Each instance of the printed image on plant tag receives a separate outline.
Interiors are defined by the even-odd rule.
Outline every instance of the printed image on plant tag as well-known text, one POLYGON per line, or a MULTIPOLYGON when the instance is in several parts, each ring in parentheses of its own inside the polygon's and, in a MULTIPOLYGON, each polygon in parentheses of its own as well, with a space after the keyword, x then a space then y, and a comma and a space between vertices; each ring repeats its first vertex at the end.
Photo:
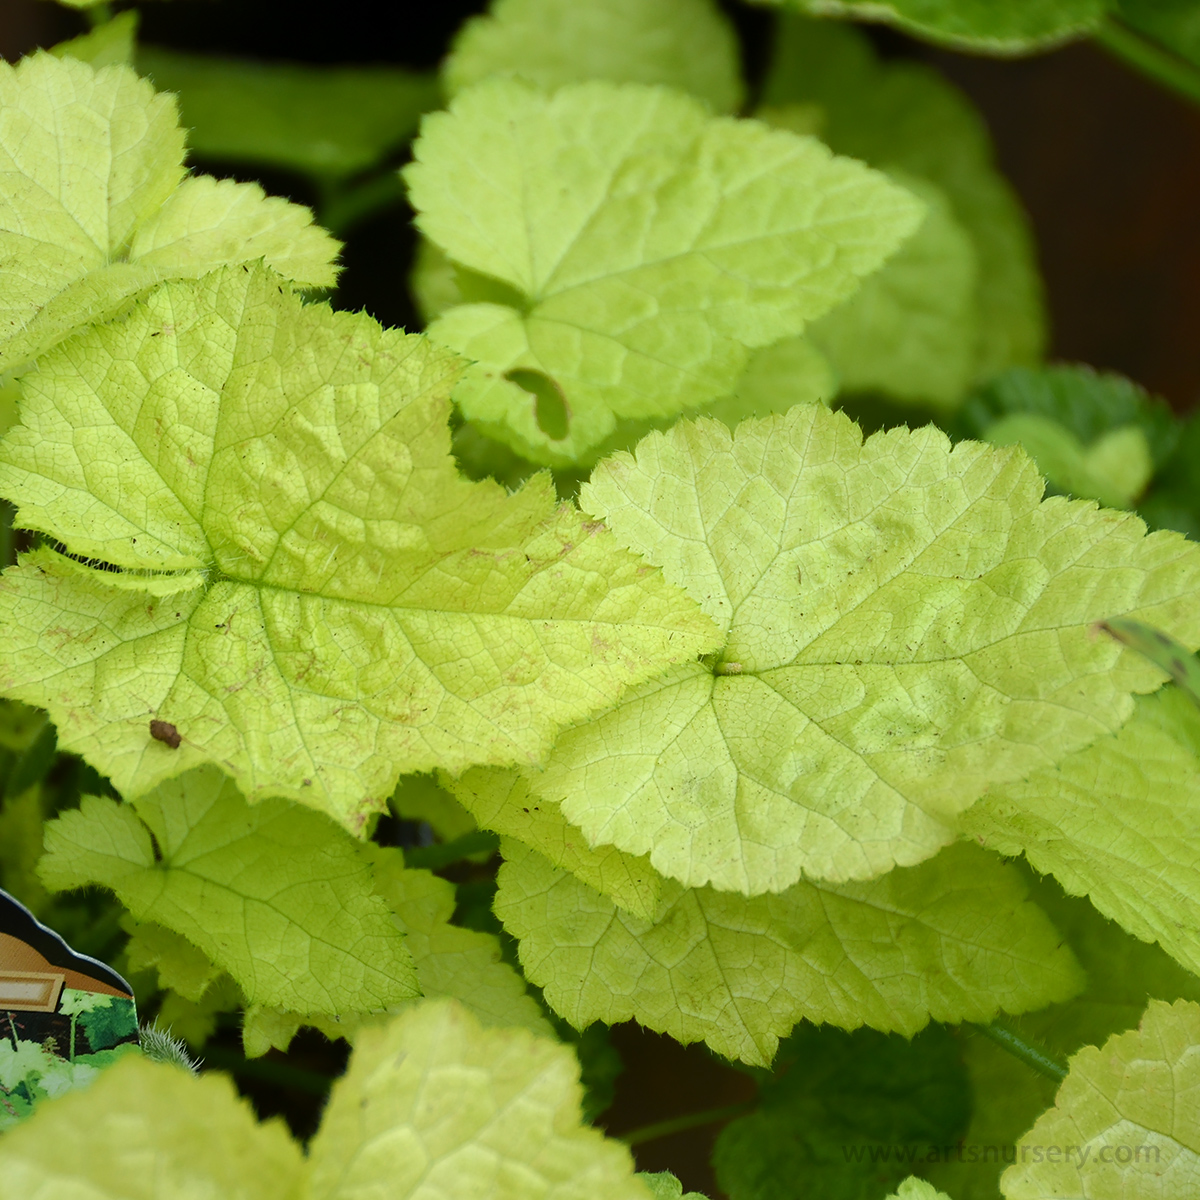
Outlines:
POLYGON ((43 1098, 54 1097, 89 1082, 97 1073, 140 1043, 135 1001, 130 984, 103 963, 73 951, 59 935, 37 921, 25 907, 0 889, 0 1132, 24 1118, 43 1098))

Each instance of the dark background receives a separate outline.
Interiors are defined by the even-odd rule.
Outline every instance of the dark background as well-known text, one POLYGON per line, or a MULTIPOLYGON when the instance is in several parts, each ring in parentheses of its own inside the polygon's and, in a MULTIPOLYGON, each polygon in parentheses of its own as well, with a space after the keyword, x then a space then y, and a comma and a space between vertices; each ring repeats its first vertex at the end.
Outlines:
MULTIPOLYGON (((1000 164, 1021 195, 1034 224, 1052 319, 1052 357, 1120 371, 1167 398, 1179 412, 1191 411, 1200 396, 1200 112, 1085 44, 1029 59, 1001 61, 948 54, 881 30, 875 37, 883 53, 933 62, 974 99, 992 129, 1000 164)), ((432 68, 463 17, 486 7, 483 0, 372 3, 349 0, 321 8, 317 19, 276 0, 176 0, 143 6, 143 40, 192 49, 318 62, 388 62, 432 68)), ((670 1040, 626 1025, 613 1033, 627 1065, 605 1123, 616 1133, 679 1114, 738 1101, 752 1093, 751 1081, 714 1060, 700 1047, 682 1048, 670 1040)), ((404 283, 412 242, 404 209, 396 208, 356 227, 347 243, 338 306, 367 309, 387 324, 417 326, 404 283)), ((80 32, 81 16, 41 0, 0 0, 0 53, 9 58, 80 32)), ((673 1169, 687 1186, 718 1195, 708 1164, 713 1127, 660 1139, 637 1149, 642 1169, 673 1169)), ((751 81, 760 73, 770 29, 770 13, 730 3, 729 10, 742 31, 751 81)), ((308 204, 314 201, 303 178, 273 171, 257 175, 270 190, 308 204)), ((260 1109, 273 1106, 253 1087, 260 1109)))

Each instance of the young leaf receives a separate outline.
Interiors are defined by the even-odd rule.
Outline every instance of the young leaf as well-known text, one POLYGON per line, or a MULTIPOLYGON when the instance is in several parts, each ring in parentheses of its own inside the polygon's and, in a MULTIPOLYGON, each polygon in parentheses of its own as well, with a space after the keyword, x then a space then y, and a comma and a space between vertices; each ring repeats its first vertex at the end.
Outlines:
POLYGON ((139 800, 136 807, 87 796, 79 810, 67 812, 46 827, 46 853, 39 866, 42 879, 53 891, 97 883, 112 890, 138 921, 153 921, 177 933, 235 978, 249 1002, 278 1006, 300 1013, 339 1014, 382 1010, 417 994, 417 982, 410 956, 381 899, 374 894, 371 873, 354 840, 321 815, 279 799, 249 806, 229 779, 210 766, 164 784, 139 800))
POLYGON ((34 1114, 0 1138, 0 1175, 7 1196, 78 1197, 93 1200, 159 1200, 166 1197, 220 1197, 224 1200, 300 1200, 305 1167, 301 1152, 278 1120, 259 1125, 247 1101, 239 1098, 229 1078, 209 1072, 199 1078, 166 1063, 152 1063, 133 1053, 102 1072, 88 1087, 41 1104, 34 1114))
POLYGON ((886 1200, 950 1200, 949 1196, 938 1190, 931 1184, 925 1180, 915 1176, 911 1176, 901 1183, 896 1193, 886 1200))
POLYGON ((911 34, 954 48, 1003 55, 1026 53, 1086 35, 1097 26, 1109 7, 1108 0, 755 0, 760 3, 783 4, 815 15, 844 17, 885 22, 911 34))
POLYGON ((184 142, 171 96, 158 95, 128 67, 114 64, 98 70, 74 59, 37 54, 13 67, 0 63, 0 105, 7 117, 0 135, 0 170, 4 175, 0 221, 0 254, 20 268, 5 270, 0 287, 0 372, 20 366, 79 328, 110 317, 131 298, 164 279, 196 277, 220 265, 263 260, 285 277, 310 288, 330 286, 337 276, 332 261, 338 247, 303 208, 265 195, 258 186, 183 175, 184 142))
POLYGON ((486 1030, 458 1003, 442 1001, 422 1003, 384 1028, 366 1030, 358 1037, 347 1073, 334 1087, 320 1130, 311 1145, 311 1200, 340 1200, 381 1194, 400 1200, 430 1195, 487 1197, 491 1200, 548 1200, 552 1197, 586 1197, 590 1200, 647 1200, 649 1192, 635 1177, 628 1149, 581 1123, 578 1065, 569 1048, 519 1029, 486 1030))
POLYGON ((613 701, 625 687, 713 647, 713 627, 693 603, 575 510, 556 507, 549 478, 538 476, 517 494, 460 478, 449 452, 448 393, 462 363, 422 338, 384 331, 370 318, 304 304, 264 269, 235 268, 154 291, 125 322, 94 329, 51 354, 27 380, 21 419, 0 448, 0 490, 18 502, 20 525, 49 532, 74 554, 123 568, 99 571, 45 549, 0 580, 0 687, 49 708, 63 746, 84 755, 128 797, 205 761, 232 772, 247 796, 283 795, 324 810, 356 832, 387 801, 401 772, 538 759, 559 727, 613 701), (152 720, 174 725, 180 746, 152 737, 152 720))
POLYGON ((1070 1072, 1058 1092, 1054 1108, 1042 1116, 1017 1146, 1018 1160, 1003 1176, 1000 1184, 1007 1200, 1042 1200, 1106 1195, 1170 1199, 1194 1194, 1200 1185, 1200 1064, 1200 1005, 1182 1001, 1171 1004, 1151 1002, 1138 1029, 1109 1039, 1102 1048, 1086 1047, 1071 1059, 1070 1072))
POLYGON ((937 429, 896 429, 867 439, 845 416, 803 405, 780 417, 742 424, 734 435, 714 422, 683 423, 600 465, 581 493, 581 504, 692 594, 726 634, 715 662, 685 664, 630 693, 610 712, 566 732, 529 785, 582 829, 590 844, 610 843, 686 884, 757 893, 785 888, 801 877, 860 879, 926 858, 952 839, 955 816, 989 787, 1021 778, 1117 728, 1133 709, 1131 692, 1151 690, 1161 678, 1156 669, 1090 633, 1091 621, 1130 610, 1192 643, 1200 639, 1200 550, 1175 534, 1150 535, 1134 516, 1058 499, 1041 502, 1042 481, 1025 455, 965 442, 953 448, 937 429))
POLYGON ((1016 194, 995 165, 989 135, 981 116, 964 96, 933 68, 907 59, 880 59, 865 33, 847 24, 783 15, 775 38, 772 64, 763 86, 762 102, 776 111, 783 106, 808 108, 810 128, 837 153, 859 158, 880 169, 899 170, 935 185, 950 202, 953 218, 971 235, 977 260, 975 308, 976 340, 972 348, 973 373, 983 378, 1007 366, 1038 361, 1046 339, 1045 320, 1033 238, 1016 194))
POLYGON ((331 67, 196 55, 147 45, 137 52, 137 68, 163 90, 177 93, 182 122, 189 131, 189 147, 200 158, 261 163, 299 170, 318 177, 340 179, 368 169, 415 134, 420 114, 438 106, 437 85, 433 77, 394 67, 331 67))
POLYGON ((672 1173, 664 1171, 656 1173, 639 1172, 637 1178, 646 1184, 654 1200, 707 1200, 702 1194, 694 1191, 684 1193, 680 1182, 672 1173))
POLYGON ((490 281, 471 302, 447 312, 430 327, 430 335, 479 362, 454 392, 465 416, 534 461, 568 464, 587 457, 626 419, 668 418, 729 393, 752 350, 792 336, 852 293, 860 278, 877 268, 920 223, 923 207, 917 199, 860 164, 833 157, 819 143, 756 123, 713 118, 699 101, 661 88, 595 83, 566 86, 550 97, 517 79, 485 81, 457 97, 448 112, 426 118, 406 175, 421 230, 458 263, 490 281), (557 179, 554 189, 540 186, 547 174, 557 179))
POLYGON ((760 1086, 758 1110, 727 1125, 717 1139, 712 1159, 721 1187, 735 1200, 783 1200, 808 1195, 825 1200, 878 1197, 909 1174, 914 1162, 923 1162, 931 1151, 956 1144, 965 1131, 972 1098, 957 1039, 943 1027, 931 1026, 910 1040, 865 1029, 851 1034, 829 1027, 817 1028, 804 1024, 780 1048, 781 1071, 760 1086))
POLYGON ((962 433, 1000 445, 1022 443, 1055 489, 1083 498, 1094 498, 1117 507, 1132 507, 1144 491, 1154 471, 1171 457, 1179 440, 1179 426, 1165 403, 1119 375, 1099 373, 1082 366, 1055 366, 1036 369, 1015 368, 991 380, 965 404, 961 419, 962 433))
POLYGON ((611 846, 590 847, 580 830, 565 820, 559 805, 532 794, 527 780, 517 772, 491 768, 475 768, 456 778, 444 777, 443 782, 484 827, 517 840, 534 849, 555 866, 567 870, 628 913, 652 921, 659 905, 663 880, 644 857, 632 857, 611 846))
POLYGON ((519 954, 529 980, 542 988, 550 1005, 578 1028, 596 1019, 611 1023, 632 1019, 684 1042, 703 1040, 717 1053, 762 1066, 770 1062, 780 1038, 801 1018, 852 1028, 862 1025, 912 1035, 929 1021, 991 1020, 1000 1008, 1016 1012, 1066 998, 1079 988, 1078 967, 1045 917, 1029 902, 1017 872, 973 847, 961 843, 915 868, 897 869, 874 881, 836 885, 800 883, 785 892, 753 898, 664 882, 661 908, 654 923, 630 916, 569 873, 556 869, 535 851, 506 840, 494 911, 520 941, 519 954))
POLYGON ((1117 732, 1064 759, 1059 764, 993 790, 962 816, 964 830, 1001 854, 1025 853, 1036 870, 1053 874, 1070 894, 1087 895, 1100 911, 1143 940, 1157 940, 1167 952, 1191 970, 1200 974, 1200 711, 1184 693, 1170 687, 1150 697, 1139 698, 1133 717, 1117 732))
POLYGON ((470 19, 461 28, 442 67, 443 86, 450 96, 494 74, 516 74, 549 90, 565 84, 601 79, 619 83, 665 84, 702 98, 719 114, 739 109, 743 95, 737 37, 730 23, 712 0, 595 0, 583 5, 571 0, 495 0, 488 14, 470 19))

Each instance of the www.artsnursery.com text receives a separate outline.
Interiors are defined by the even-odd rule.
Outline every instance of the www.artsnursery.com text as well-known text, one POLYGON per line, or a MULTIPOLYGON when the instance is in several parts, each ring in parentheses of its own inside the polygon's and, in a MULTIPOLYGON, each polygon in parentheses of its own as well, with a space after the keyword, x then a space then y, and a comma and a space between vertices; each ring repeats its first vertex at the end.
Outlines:
POLYGON ((937 1147, 874 1143, 841 1146, 846 1161, 860 1163, 1008 1163, 1070 1163, 1080 1167, 1096 1162, 1117 1166, 1127 1166, 1134 1163, 1160 1164, 1161 1158, 1161 1145, 1110 1145, 968 1144, 937 1147))

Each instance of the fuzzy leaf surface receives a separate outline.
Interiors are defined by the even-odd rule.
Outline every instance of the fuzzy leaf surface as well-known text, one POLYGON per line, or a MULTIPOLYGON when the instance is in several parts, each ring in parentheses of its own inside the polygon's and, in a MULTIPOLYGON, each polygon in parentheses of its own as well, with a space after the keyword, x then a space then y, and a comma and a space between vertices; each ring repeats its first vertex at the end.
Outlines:
POLYGON ((239 1200, 301 1200, 304 1168, 302 1154, 280 1121, 258 1124, 247 1101, 238 1097, 229 1077, 213 1073, 198 1078, 177 1066, 150 1062, 133 1053, 102 1072, 89 1086, 43 1103, 34 1114, 0 1139, 0 1174, 6 1194, 78 1200, 162 1200, 167 1197, 239 1200))
POLYGON ((1088 896, 1098 910, 1144 941, 1155 941, 1188 969, 1200 975, 1200 712, 1185 694, 1173 687, 1139 699, 1134 715, 1121 729, 1049 768, 994 790, 963 815, 964 831, 1002 854, 1024 854, 1038 871, 1054 875, 1069 893, 1088 896))
POLYGON ((0 254, 8 265, 0 282, 0 372, 22 365, 77 329, 111 316, 128 301, 163 279, 195 277, 224 264, 264 260, 279 273, 303 286, 324 287, 335 283, 337 243, 313 223, 309 210, 266 195, 258 185, 196 177, 184 179, 184 134, 179 127, 173 97, 157 94, 126 65, 116 64, 97 69, 76 60, 38 53, 14 66, 0 63, 0 254))
POLYGON ((559 727, 615 700, 622 689, 712 647, 712 627, 694 604, 596 525, 557 503, 545 475, 510 497, 499 485, 463 480, 450 455, 448 394, 462 363, 424 338, 384 331, 371 319, 304 304, 264 269, 231 268, 194 283, 164 284, 123 323, 97 328, 52 353, 26 381, 22 420, 0 447, 0 492, 18 503, 18 525, 51 533, 73 553, 122 568, 99 571, 44 549, 0 579, 0 618, 12 632, 0 648, 0 687, 50 709, 63 746, 84 755, 128 797, 205 761, 232 772, 246 796, 283 795, 327 812, 357 833, 372 811, 382 811, 401 772, 538 759, 559 727), (182 740, 176 749, 151 736, 151 719, 174 724, 182 740))
POLYGON ((764 0, 768 3, 783 4, 814 15, 884 22, 912 35, 959 49, 1002 55, 1026 53, 1089 34, 1111 6, 1107 0, 764 0))
POLYGON ((507 839, 494 911, 520 943, 519 953, 528 978, 543 989, 550 1005, 577 1028, 599 1019, 611 1024, 632 1019, 685 1043, 703 1040, 717 1053, 760 1066, 769 1063, 780 1039, 802 1018, 852 1029, 864 1024, 910 1036, 932 1019, 989 1021, 999 1009, 1021 1011, 1071 996, 1080 986, 1077 964, 1048 921, 1030 901, 1016 871, 965 842, 914 868, 897 869, 874 881, 836 885, 800 883, 786 891, 752 898, 706 888, 687 890, 672 881, 664 882, 662 904, 654 923, 627 915, 584 883, 519 843, 507 839))
POLYGON ((357 1013, 380 1010, 418 994, 412 959, 381 898, 374 893, 371 872, 355 841, 320 814, 279 799, 248 806, 230 779, 208 766, 164 784, 132 806, 97 797, 86 797, 78 811, 67 812, 48 825, 40 875, 54 891, 97 883, 112 890, 138 921, 152 921, 176 932, 234 977, 250 1002, 284 1007, 300 1013, 357 1013))
POLYGON ((494 74, 516 74, 549 90, 567 84, 599 79, 620 83, 663 84, 700 97, 720 114, 740 108, 743 93, 738 42, 731 24, 711 0, 596 0, 586 5, 567 0, 496 0, 487 14, 469 19, 458 33, 441 71, 445 89, 450 96, 494 74))
MULTIPOLYGON (((965 337, 973 324, 975 340, 970 348, 974 372, 982 378, 1010 365, 1037 362, 1046 341, 1045 316, 1035 250, 1029 224, 1014 190, 996 166, 988 132, 980 113, 942 74, 927 65, 903 59, 881 60, 864 32, 847 23, 813 20, 783 13, 774 43, 773 61, 763 86, 762 103, 774 111, 808 112, 809 128, 837 153, 859 158, 878 168, 920 178, 937 187, 949 202, 953 217, 972 238, 977 266, 972 323, 959 318, 954 324, 965 337)), ((937 379, 937 364, 925 365, 937 379)))
POLYGON ((788 887, 802 875, 833 880, 864 878, 927 858, 952 839, 955 816, 989 787, 1026 776, 1118 727, 1134 707, 1131 692, 1153 690, 1162 678, 1152 665, 1091 635, 1091 622, 1119 612, 1155 613, 1152 622, 1194 645, 1200 637, 1200 550, 1176 534, 1152 534, 1134 516, 1057 498, 1041 502, 1042 480, 1026 455, 965 442, 953 448, 934 427, 877 434, 864 443, 857 425, 818 406, 798 406, 784 416, 742 423, 734 434, 712 421, 685 422, 603 462, 581 492, 581 504, 690 593, 726 634, 715 664, 687 663, 630 692, 613 710, 564 733, 530 786, 562 809, 593 845, 610 843, 686 884, 755 893, 788 887))
POLYGON ((322 1124, 311 1146, 311 1200, 361 1200, 383 1194, 398 1200, 435 1200, 439 1197, 486 1197, 497 1200, 648 1200, 649 1192, 635 1176, 629 1150, 581 1122, 578 1064, 568 1047, 519 1029, 484 1029, 461 1005, 440 1000, 419 1005, 382 1028, 365 1030, 359 1037, 346 1075, 335 1084, 322 1124))
POLYGON ((483 826, 532 847, 555 866, 571 872, 582 881, 632 915, 652 921, 660 901, 663 880, 644 857, 629 856, 609 844, 591 848, 580 830, 565 819, 559 805, 533 794, 527 779, 517 772, 495 768, 475 768, 456 778, 444 778, 444 783, 483 826))
POLYGON ((1019 1159, 1000 1179, 1006 1200, 1085 1200, 1100 1196, 1118 1196, 1141 1200, 1168 1200, 1194 1194, 1200 1186, 1200 1005, 1182 1000, 1170 1005, 1156 1000, 1149 1005, 1138 1029, 1114 1036, 1101 1047, 1087 1046, 1071 1059, 1069 1073, 1058 1091, 1054 1108, 1044 1114, 1018 1144, 1019 1159), (1020 1153, 1028 1146, 1073 1148, 1058 1161, 1033 1161, 1020 1153), (1126 1150, 1131 1161, 1121 1162, 1116 1154, 1126 1150))
POLYGON ((405 175, 420 227, 455 262, 489 281, 470 302, 448 311, 430 327, 430 335, 478 362, 454 394, 465 415, 527 457, 556 464, 582 460, 615 431, 619 420, 667 418, 730 393, 752 350, 794 335, 852 293, 860 278, 876 269, 921 222, 922 202, 861 164, 834 157, 820 143, 757 123, 710 116, 702 102, 667 89, 596 82, 567 86, 549 96, 516 79, 497 79, 460 93, 447 112, 427 117, 405 175))

